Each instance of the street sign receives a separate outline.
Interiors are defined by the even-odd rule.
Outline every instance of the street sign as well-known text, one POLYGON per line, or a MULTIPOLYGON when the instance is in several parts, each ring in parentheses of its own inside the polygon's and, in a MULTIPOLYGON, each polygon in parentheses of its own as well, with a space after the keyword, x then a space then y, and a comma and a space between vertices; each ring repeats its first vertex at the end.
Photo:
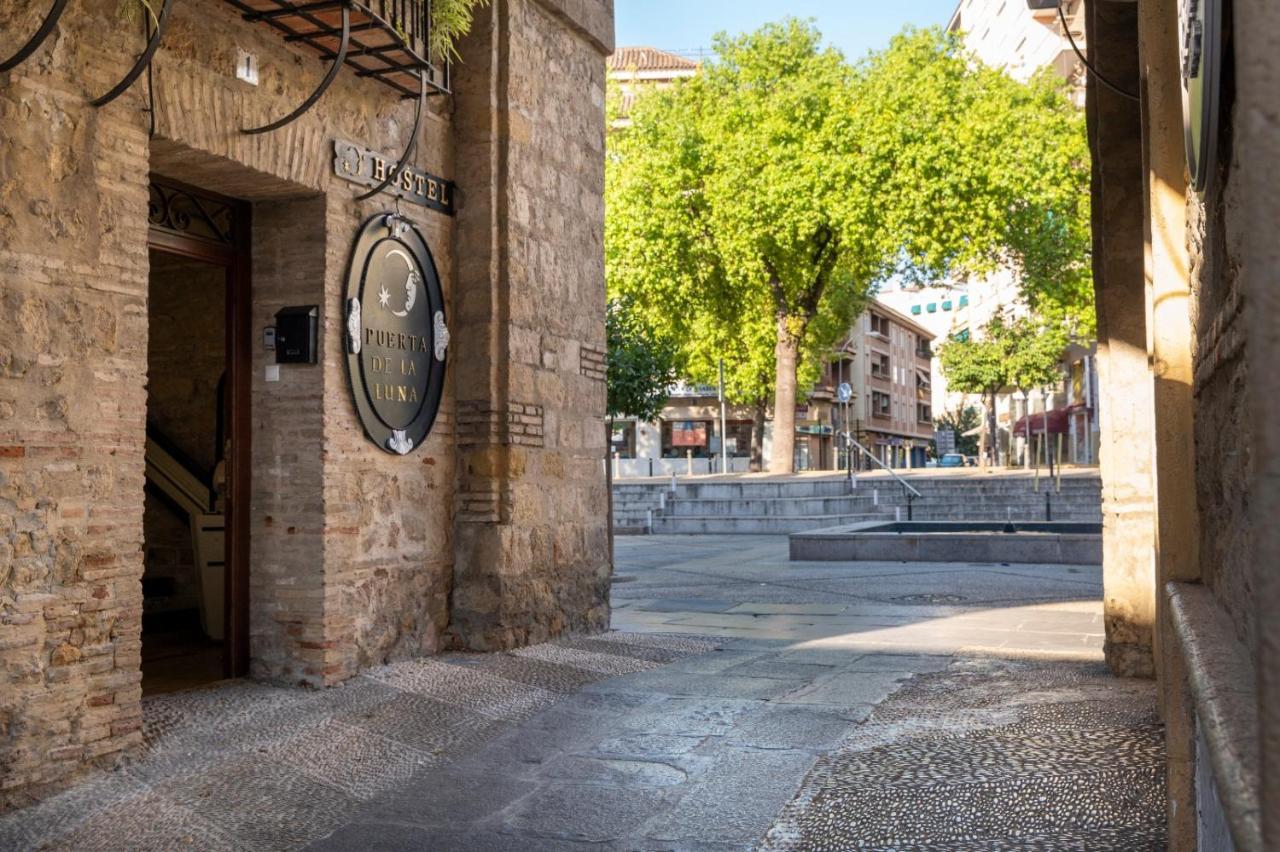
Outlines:
POLYGON ((852 399, 853 393, 851 385, 847 382, 841 382, 837 389, 837 397, 840 402, 845 403, 849 402, 852 399))

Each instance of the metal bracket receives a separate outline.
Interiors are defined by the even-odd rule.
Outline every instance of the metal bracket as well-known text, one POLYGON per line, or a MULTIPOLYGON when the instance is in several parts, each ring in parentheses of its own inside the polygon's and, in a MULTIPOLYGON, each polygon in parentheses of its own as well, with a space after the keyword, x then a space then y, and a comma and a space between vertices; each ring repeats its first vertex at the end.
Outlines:
POLYGON ((349 3, 343 2, 341 12, 341 30, 340 43, 335 58, 324 78, 308 98, 295 110, 282 118, 268 124, 254 128, 241 128, 244 134, 259 134, 276 130, 296 120, 314 105, 332 84, 345 61, 350 42, 351 28, 349 3))
POLYGON ((360 201, 369 199, 381 192, 397 178, 411 157, 416 147, 424 105, 427 95, 427 74, 425 70, 419 70, 418 77, 420 85, 414 121, 409 141, 404 152, 394 167, 379 184, 367 192, 356 196, 356 200, 360 201))
POLYGON ((129 71, 119 83, 105 94, 89 102, 95 107, 101 107, 111 102, 124 93, 150 64, 166 29, 171 10, 176 0, 166 0, 158 18, 155 29, 152 33, 144 50, 129 71))
POLYGON ((67 4, 67 0, 54 0, 50 12, 36 32, 17 52, 7 59, 0 63, 0 72, 8 71, 27 59, 45 40, 52 32, 67 4))

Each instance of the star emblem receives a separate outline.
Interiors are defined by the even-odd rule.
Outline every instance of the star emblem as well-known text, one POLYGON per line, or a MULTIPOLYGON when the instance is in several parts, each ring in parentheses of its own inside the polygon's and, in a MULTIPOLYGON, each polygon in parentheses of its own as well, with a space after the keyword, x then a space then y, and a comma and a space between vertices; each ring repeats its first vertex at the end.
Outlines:
POLYGON ((380 287, 379 293, 378 295, 380 307, 387 308, 389 305, 390 294, 385 287, 380 287))

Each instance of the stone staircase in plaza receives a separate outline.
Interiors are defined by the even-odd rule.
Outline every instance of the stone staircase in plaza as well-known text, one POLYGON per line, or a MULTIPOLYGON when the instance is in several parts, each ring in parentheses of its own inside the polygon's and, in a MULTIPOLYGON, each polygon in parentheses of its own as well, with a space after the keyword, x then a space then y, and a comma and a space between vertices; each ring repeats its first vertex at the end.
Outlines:
MULTIPOLYGON (((614 483, 613 525, 616 534, 784 534, 866 521, 908 519, 908 495, 898 482, 885 476, 861 477, 851 493, 844 479, 738 480, 677 481, 673 492, 671 480, 614 483)), ((1095 475, 1074 474, 1062 477, 1060 492, 1055 484, 1042 477, 1037 488, 1031 476, 911 476, 907 481, 922 495, 910 500, 910 516, 915 520, 1050 520, 1100 523, 1101 519, 1100 479, 1095 475)))

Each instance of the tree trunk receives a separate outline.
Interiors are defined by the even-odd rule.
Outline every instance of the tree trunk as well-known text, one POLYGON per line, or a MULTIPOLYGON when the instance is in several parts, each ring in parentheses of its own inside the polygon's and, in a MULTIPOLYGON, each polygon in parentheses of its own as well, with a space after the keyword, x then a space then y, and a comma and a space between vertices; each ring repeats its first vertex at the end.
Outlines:
POLYGON ((799 340, 787 329, 787 316, 779 315, 777 322, 777 338, 775 348, 775 396, 773 434, 769 472, 774 473, 794 473, 795 415, 799 340))
POLYGON ((750 460, 749 469, 753 472, 760 472, 763 468, 763 446, 767 409, 767 397, 761 397, 756 403, 753 417, 752 438, 750 452, 750 460))
POLYGON ((612 447, 613 419, 610 415, 605 421, 606 437, 605 451, 606 487, 607 498, 606 502, 608 555, 611 575, 613 570, 614 562, 613 498, 613 478, 612 447))
POLYGON ((988 395, 989 404, 987 413, 990 451, 993 466, 999 466, 999 446, 996 407, 996 392, 992 391, 988 395))

